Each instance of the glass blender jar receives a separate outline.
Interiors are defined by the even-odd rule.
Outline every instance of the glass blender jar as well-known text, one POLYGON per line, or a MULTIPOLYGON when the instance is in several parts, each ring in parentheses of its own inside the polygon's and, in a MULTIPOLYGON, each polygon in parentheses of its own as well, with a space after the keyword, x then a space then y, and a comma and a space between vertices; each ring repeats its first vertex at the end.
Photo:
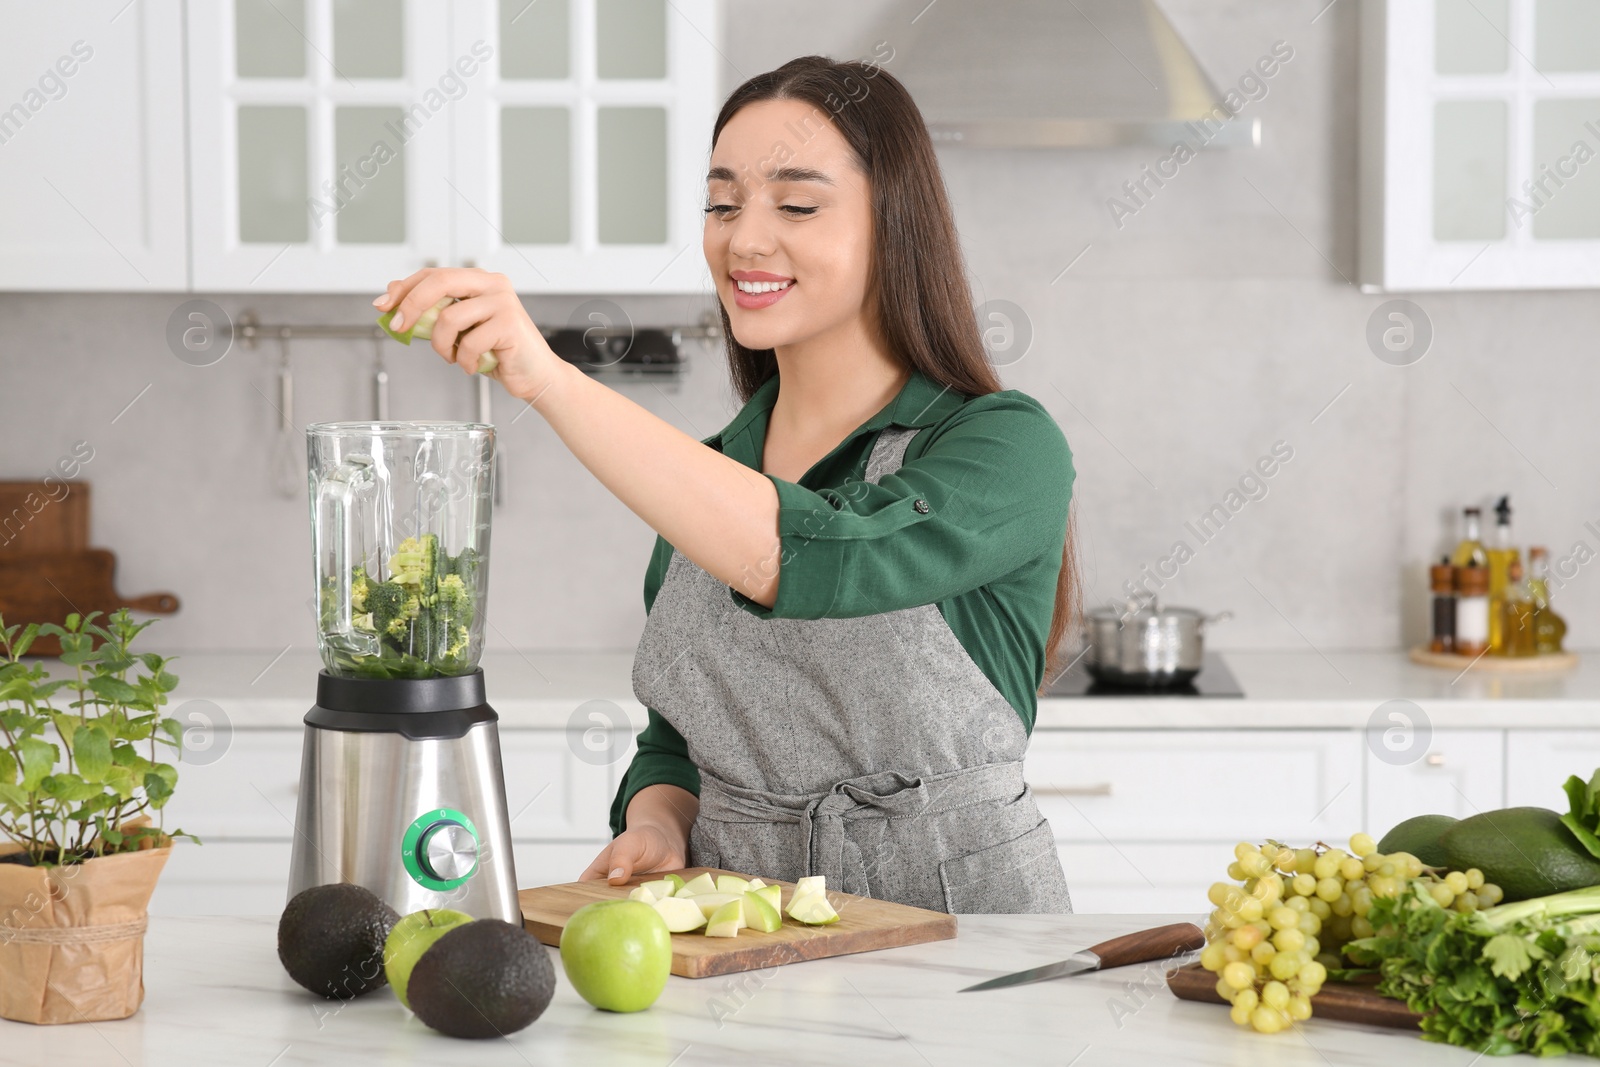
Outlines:
POLYGON ((315 706, 307 713, 288 897, 314 885, 345 881, 366 886, 402 914, 443 906, 520 924, 496 715, 488 704, 478 660, 482 649, 494 470, 494 428, 486 424, 425 422, 342 422, 311 425, 307 431, 319 646, 322 662, 315 706))

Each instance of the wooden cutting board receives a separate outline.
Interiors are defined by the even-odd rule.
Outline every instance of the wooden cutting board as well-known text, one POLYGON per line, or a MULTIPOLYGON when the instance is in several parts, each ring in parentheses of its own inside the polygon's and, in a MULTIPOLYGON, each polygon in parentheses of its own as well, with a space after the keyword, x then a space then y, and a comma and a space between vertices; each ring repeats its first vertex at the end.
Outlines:
POLYGON ((0 481, 0 554, 11 555, 42 553, 77 552, 88 548, 89 506, 90 495, 88 483, 73 481, 35 482, 19 481, 0 481))
MULTIPOLYGON (((674 934, 671 973, 693 979, 766 968, 787 963, 953 938, 958 934, 955 915, 829 890, 828 899, 840 916, 839 922, 823 926, 806 926, 784 916, 783 926, 772 934, 743 928, 734 938, 707 938, 702 931, 674 934)), ((625 899, 633 886, 664 877, 664 871, 635 876, 626 886, 612 886, 602 879, 522 889, 518 894, 525 928, 546 945, 558 946, 563 925, 577 909, 594 901, 625 899)), ((712 868, 694 867, 675 872, 687 881, 705 871, 714 876, 739 873, 712 868)), ((784 909, 792 898, 794 884, 762 877, 765 882, 781 885, 784 909)))
MULTIPOLYGON (((102 549, 89 549, 77 552, 21 555, 0 552, 0 614, 7 623, 63 622, 69 613, 111 612, 121 607, 148 613, 169 614, 178 610, 178 598, 170 593, 153 593, 130 598, 117 594, 114 582, 116 559, 112 552, 102 549)), ((40 637, 30 649, 30 655, 51 656, 60 654, 59 641, 53 637, 40 637)))
MULTIPOLYGON (((1366 985, 1328 982, 1312 999, 1313 1019, 1330 1019, 1398 1029, 1418 1030, 1422 1016, 1408 1009, 1404 1002, 1379 995, 1374 989, 1366 985)), ((1224 1005, 1228 1003, 1216 992, 1217 975, 1204 969, 1198 962, 1177 969, 1168 978, 1169 989, 1180 999, 1224 1005)))

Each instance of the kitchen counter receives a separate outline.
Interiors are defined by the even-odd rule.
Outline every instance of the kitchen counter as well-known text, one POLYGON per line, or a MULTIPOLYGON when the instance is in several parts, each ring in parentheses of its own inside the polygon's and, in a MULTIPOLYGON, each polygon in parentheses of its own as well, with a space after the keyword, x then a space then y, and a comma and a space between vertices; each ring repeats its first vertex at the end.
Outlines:
MULTIPOLYGON (((1475 668, 1459 673, 1411 664, 1403 653, 1228 652, 1223 655, 1245 692, 1244 699, 1193 699, 1153 697, 1041 698, 1036 726, 1045 730, 1159 728, 1361 728, 1385 700, 1405 699, 1422 706, 1435 728, 1566 728, 1594 726, 1600 713, 1600 654, 1590 653, 1571 671, 1532 675, 1502 675, 1475 668)), ((483 657, 489 696, 507 728, 589 728, 597 722, 587 714, 596 710, 617 726, 644 727, 646 711, 632 695, 631 652, 494 652, 483 657), (602 703, 578 713, 587 700, 602 703)), ((182 681, 171 706, 190 700, 207 700, 222 709, 235 729, 296 727, 314 697, 319 660, 313 650, 292 648, 281 652, 185 653, 173 668, 182 681)))
POLYGON ((1110 936, 1193 916, 972 916, 960 916, 960 935, 953 940, 782 966, 764 972, 697 980, 673 977, 661 998, 649 1011, 622 1016, 593 1010, 574 993, 551 950, 558 975, 555 999, 539 1021, 504 1040, 470 1041, 439 1036, 408 1013, 386 989, 343 1004, 314 997, 291 982, 275 958, 276 917, 204 918, 152 917, 146 938, 145 999, 141 1012, 124 1021, 43 1027, 0 1021, 0 1061, 21 1064, 254 1067, 344 1063, 506 1065, 595 1063, 613 1067, 672 1067, 844 1063, 929 1067, 986 1065, 1269 1064, 1276 1067, 1393 1062, 1467 1066, 1477 1059, 1471 1051, 1427 1043, 1409 1034, 1315 1019, 1281 1035, 1257 1035, 1234 1026, 1221 1006, 1176 1001, 1166 989, 1157 963, 996 991, 956 994, 958 988, 1001 973, 1053 961, 1110 936))

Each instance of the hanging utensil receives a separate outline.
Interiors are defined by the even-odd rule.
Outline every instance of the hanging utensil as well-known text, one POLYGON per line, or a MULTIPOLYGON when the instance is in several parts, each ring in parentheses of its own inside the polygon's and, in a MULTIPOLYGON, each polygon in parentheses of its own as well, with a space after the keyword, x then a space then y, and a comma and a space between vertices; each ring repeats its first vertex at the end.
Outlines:
MULTIPOLYGON (((493 494, 493 506, 503 506, 505 497, 504 454, 504 441, 497 441, 494 451, 493 494)), ((492 425, 492 396, 491 383, 488 377, 480 376, 476 378, 478 418, 479 423, 492 425)))
POLYGON ((962 992, 999 988, 1048 980, 1086 972, 1172 958, 1203 948, 1206 936, 1201 928, 1192 923, 1176 923, 1115 938, 1080 951, 1063 961, 1021 971, 963 988, 962 992))
POLYGON ((279 424, 272 452, 271 476, 276 494, 287 499, 297 497, 303 488, 302 456, 293 418, 293 381, 288 338, 280 335, 278 339, 280 348, 280 364, 278 374, 278 404, 279 424))

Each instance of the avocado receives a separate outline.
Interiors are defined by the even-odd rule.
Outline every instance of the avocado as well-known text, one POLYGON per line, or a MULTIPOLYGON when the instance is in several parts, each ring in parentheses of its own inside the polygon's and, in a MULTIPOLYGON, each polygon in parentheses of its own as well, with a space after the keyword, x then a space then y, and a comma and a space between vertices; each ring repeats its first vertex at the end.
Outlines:
POLYGON ((407 991, 411 1009, 425 1024, 446 1035, 464 1038, 489 1038, 511 1034, 528 1026, 545 1011, 555 990, 555 973, 546 948, 522 927, 497 919, 481 919, 452 928, 425 951, 412 970, 407 991))
POLYGON ((1461 820, 1440 835, 1439 844, 1453 870, 1481 869, 1487 882, 1500 886, 1507 902, 1547 895, 1600 884, 1600 861, 1583 848, 1555 811, 1534 807, 1519 807, 1485 812, 1461 820))
POLYGON ((278 956, 289 975, 305 989, 331 999, 347 1000, 386 985, 383 956, 385 940, 399 918, 395 910, 365 887, 341 883, 311 887, 294 896, 281 915, 278 931, 278 956))
POLYGON ((1405 820, 1391 829, 1377 845, 1378 852, 1387 855, 1397 852, 1406 852, 1415 856, 1426 865, 1434 867, 1448 866, 1443 849, 1439 846, 1439 839, 1443 832, 1459 821, 1455 817, 1444 815, 1422 815, 1405 820))

